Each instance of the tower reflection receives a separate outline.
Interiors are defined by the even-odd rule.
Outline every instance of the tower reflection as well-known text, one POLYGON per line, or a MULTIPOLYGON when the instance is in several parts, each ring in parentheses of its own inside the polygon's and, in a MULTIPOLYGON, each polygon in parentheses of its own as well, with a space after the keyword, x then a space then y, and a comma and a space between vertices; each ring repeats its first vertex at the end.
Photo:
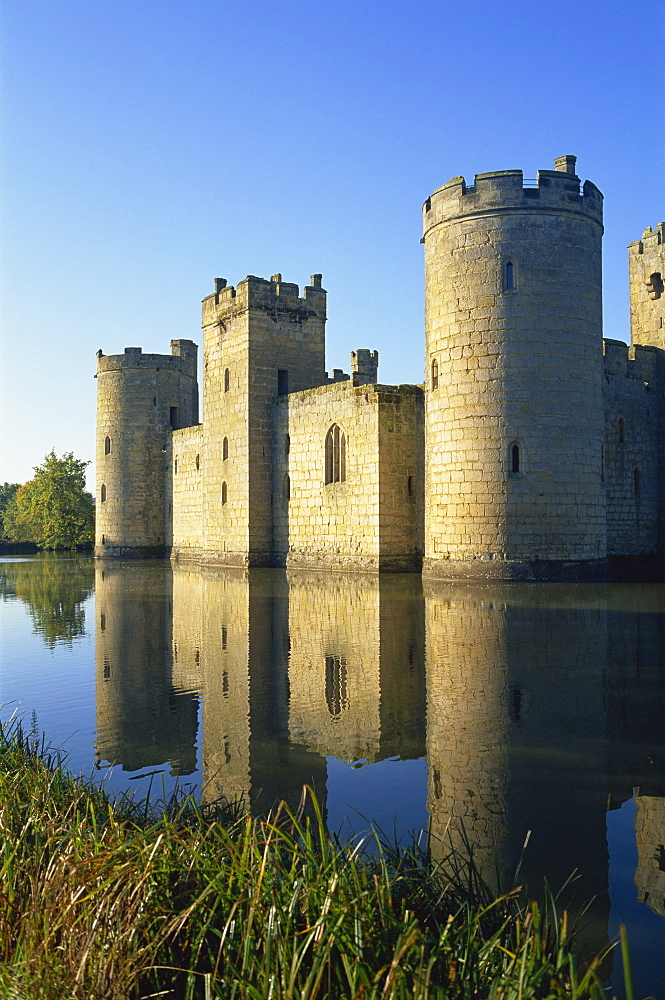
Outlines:
POLYGON ((665 913, 665 764, 663 659, 665 592, 653 587, 576 584, 448 584, 407 576, 364 577, 270 570, 235 571, 136 563, 97 568, 97 757, 133 770, 169 762, 173 774, 193 773, 200 741, 202 792, 205 801, 236 800, 253 813, 266 813, 278 799, 297 807, 304 783, 314 787, 325 811, 328 794, 328 757, 354 763, 427 756, 429 809, 434 853, 468 842, 487 881, 508 885, 521 862, 519 879, 538 895, 544 876, 556 891, 577 871, 569 892, 578 902, 594 898, 586 937, 595 951, 607 943, 609 862, 605 826, 607 814, 637 793, 638 895, 657 913, 665 913))

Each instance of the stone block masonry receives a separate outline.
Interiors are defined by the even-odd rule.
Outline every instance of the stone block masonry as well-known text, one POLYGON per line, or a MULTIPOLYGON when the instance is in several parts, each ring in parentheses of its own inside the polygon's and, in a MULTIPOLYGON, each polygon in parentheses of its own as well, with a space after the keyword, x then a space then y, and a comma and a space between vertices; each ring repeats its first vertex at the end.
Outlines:
POLYGON ((97 498, 97 556, 154 555, 231 566, 286 566, 374 572, 423 570, 431 576, 518 579, 586 578, 606 571, 608 558, 661 557, 665 549, 665 224, 647 229, 629 249, 632 347, 601 339, 601 252, 603 196, 595 185, 577 177, 575 156, 565 155, 529 182, 519 169, 477 174, 472 185, 458 176, 434 191, 423 207, 425 259, 425 376, 423 386, 389 386, 379 383, 377 350, 353 350, 350 371, 324 371, 327 294, 317 273, 302 290, 278 273, 267 279, 250 275, 233 287, 220 277, 202 303, 204 420, 199 425, 196 346, 189 340, 172 341, 172 355, 143 355, 139 347, 98 361, 97 498))
POLYGON ((274 561, 280 565, 308 567, 333 566, 370 570, 418 570, 422 556, 422 491, 423 477, 421 436, 423 415, 422 389, 412 386, 355 385, 355 380, 347 380, 276 400, 274 409, 273 466, 274 561), (338 435, 339 468, 326 468, 333 435, 338 435))
POLYGON ((423 207, 426 281, 426 445, 425 550, 427 571, 449 575, 530 576, 536 563, 560 564, 598 561, 606 556, 605 493, 601 479, 601 454, 604 430, 602 373, 601 274, 602 194, 587 181, 582 192, 570 158, 564 159, 561 171, 539 171, 537 187, 524 187, 521 170, 478 175, 472 188, 458 177, 436 191, 423 207))

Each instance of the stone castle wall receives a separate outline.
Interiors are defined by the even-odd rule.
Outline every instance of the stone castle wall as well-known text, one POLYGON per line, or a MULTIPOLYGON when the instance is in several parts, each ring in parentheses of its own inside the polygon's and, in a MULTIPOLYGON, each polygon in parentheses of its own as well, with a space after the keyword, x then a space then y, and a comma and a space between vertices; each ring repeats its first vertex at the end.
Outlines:
POLYGON ((658 350, 652 347, 628 347, 624 342, 605 340, 604 345, 605 397, 605 435, 603 461, 603 476, 607 499, 607 546, 609 555, 627 555, 650 554, 658 551, 659 494, 658 427, 658 405, 660 385, 658 350))
MULTIPOLYGON (((281 274, 268 281, 251 276, 234 288, 219 279, 217 291, 203 301, 204 359, 204 402, 206 445, 206 467, 204 481, 204 557, 238 565, 269 565, 272 558, 272 519, 271 500, 272 454, 271 403, 275 396, 324 383, 324 336, 326 295, 316 274, 300 298, 297 285, 281 281, 281 274)), ((178 555, 178 539, 174 543, 178 555)))
POLYGON ((201 552, 205 544, 204 507, 204 481, 206 458, 204 450, 205 438, 203 424, 173 431, 167 454, 170 461, 171 506, 167 520, 167 540, 171 547, 175 546, 184 554, 201 552))
POLYGON ((654 231, 650 226, 643 232, 641 240, 629 244, 629 263, 631 338, 633 344, 650 345, 665 350, 665 222, 661 222, 654 231))
POLYGON ((170 473, 167 453, 173 428, 195 423, 198 419, 197 346, 189 340, 172 341, 172 355, 144 355, 140 348, 126 348, 124 355, 98 356, 96 376, 98 383, 96 468, 96 534, 95 551, 98 556, 148 554, 163 555, 167 549, 167 524, 170 502, 170 473))
POLYGON ((601 270, 602 194, 588 180, 581 189, 570 157, 554 171, 539 171, 536 187, 525 187, 521 170, 477 175, 473 188, 457 177, 438 189, 424 205, 426 332, 426 456, 425 533, 426 567, 432 573, 506 576, 535 560, 563 562, 599 560, 606 555, 605 498, 601 475, 601 447, 604 435, 602 364, 601 270))
POLYGON ((434 576, 527 579, 594 575, 608 556, 651 555, 665 551, 665 284, 665 223, 630 245, 632 347, 601 339, 602 193, 575 174, 575 157, 564 156, 530 182, 516 170, 477 175, 471 187, 459 176, 436 190, 424 205, 426 356, 425 387, 379 385, 377 351, 353 351, 351 376, 325 370, 326 295, 319 273, 303 291, 277 274, 268 280, 249 275, 234 288, 220 278, 202 304, 204 352, 204 423, 199 426, 195 344, 185 340, 172 341, 172 355, 143 355, 139 347, 98 361, 97 500, 96 556, 157 555, 240 566, 333 567, 368 571, 421 569, 434 576), (334 460, 326 449, 334 434, 334 460))
POLYGON ((415 386, 356 385, 350 379, 275 400, 273 427, 273 485, 274 551, 277 564, 293 566, 354 565, 360 569, 418 569, 422 548, 422 392, 415 386), (339 429, 344 467, 341 479, 327 483, 326 458, 326 437, 335 426, 339 429))

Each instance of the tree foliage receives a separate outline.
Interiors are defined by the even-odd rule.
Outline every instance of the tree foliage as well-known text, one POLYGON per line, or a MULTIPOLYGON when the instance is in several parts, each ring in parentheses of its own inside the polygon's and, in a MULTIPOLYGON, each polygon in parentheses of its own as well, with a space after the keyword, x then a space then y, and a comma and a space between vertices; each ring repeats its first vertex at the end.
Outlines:
POLYGON ((58 643, 69 645, 85 634, 85 602, 94 589, 94 569, 92 561, 87 556, 52 555, 41 558, 4 562, 0 567, 0 600, 19 599, 25 603, 33 622, 34 632, 41 636, 46 645, 52 650, 58 643))
POLYGON ((46 457, 43 464, 34 468, 34 478, 17 489, 4 510, 4 530, 7 538, 14 542, 35 542, 40 548, 53 549, 70 549, 90 546, 94 539, 94 501, 92 495, 85 490, 85 468, 90 463, 75 459, 72 452, 66 453, 60 459, 53 449, 46 457))
POLYGON ((5 523, 5 512, 8 505, 9 505, 20 486, 21 485, 17 483, 4 482, 0 487, 0 539, 6 538, 5 523))

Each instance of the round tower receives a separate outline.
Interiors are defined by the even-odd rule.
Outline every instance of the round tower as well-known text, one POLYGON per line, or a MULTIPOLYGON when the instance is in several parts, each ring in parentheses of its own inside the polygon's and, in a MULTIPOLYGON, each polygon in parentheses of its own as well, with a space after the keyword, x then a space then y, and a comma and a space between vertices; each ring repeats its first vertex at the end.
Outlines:
POLYGON ((581 188, 572 155, 555 160, 556 170, 539 171, 537 181, 525 181, 520 170, 478 174, 472 188, 459 176, 435 191, 423 207, 426 286, 426 510, 425 571, 436 575, 534 579, 593 573, 607 553, 602 448, 604 428, 601 285, 602 194, 587 180, 581 188))
POLYGON ((99 557, 139 557, 164 556, 168 546, 171 516, 171 430, 198 422, 197 346, 186 339, 171 342, 172 355, 143 354, 141 348, 126 348, 123 355, 104 356, 100 350, 97 356, 96 524, 95 555, 99 557))

